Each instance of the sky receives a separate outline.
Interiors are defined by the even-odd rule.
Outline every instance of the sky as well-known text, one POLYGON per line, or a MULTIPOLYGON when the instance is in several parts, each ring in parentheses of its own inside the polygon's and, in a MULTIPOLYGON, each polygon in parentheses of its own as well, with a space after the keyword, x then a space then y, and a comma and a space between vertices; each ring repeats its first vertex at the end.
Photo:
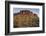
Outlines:
POLYGON ((29 10, 38 15, 39 15, 39 8, 13 8, 13 13, 17 13, 21 11, 19 10, 29 10))

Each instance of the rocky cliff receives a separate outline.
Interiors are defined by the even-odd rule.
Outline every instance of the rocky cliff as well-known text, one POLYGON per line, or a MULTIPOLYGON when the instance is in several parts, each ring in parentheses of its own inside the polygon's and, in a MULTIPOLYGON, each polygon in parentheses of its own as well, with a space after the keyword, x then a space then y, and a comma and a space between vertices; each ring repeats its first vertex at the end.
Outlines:
POLYGON ((13 19, 14 23, 14 27, 38 27, 39 25, 39 16, 38 18, 37 14, 35 14, 32 12, 28 10, 22 10, 18 13, 14 14, 14 18, 13 16, 14 20, 13 19))

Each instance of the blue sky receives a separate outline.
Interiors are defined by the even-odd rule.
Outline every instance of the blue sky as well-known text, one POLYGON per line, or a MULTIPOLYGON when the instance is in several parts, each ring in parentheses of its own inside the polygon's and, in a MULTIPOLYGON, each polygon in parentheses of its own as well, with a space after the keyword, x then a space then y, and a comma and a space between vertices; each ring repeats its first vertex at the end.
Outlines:
POLYGON ((29 10, 33 12, 35 12, 39 14, 39 8, 13 8, 13 13, 17 13, 21 10, 29 10))

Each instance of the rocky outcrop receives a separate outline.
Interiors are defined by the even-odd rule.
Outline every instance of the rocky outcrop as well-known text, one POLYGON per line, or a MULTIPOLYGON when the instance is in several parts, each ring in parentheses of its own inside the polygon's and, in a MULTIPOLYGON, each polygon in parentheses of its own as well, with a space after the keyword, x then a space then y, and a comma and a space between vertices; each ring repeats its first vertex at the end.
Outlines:
POLYGON ((37 14, 35 14, 32 12, 28 10, 22 10, 18 13, 14 14, 14 18, 13 16, 14 20, 13 19, 14 23, 14 27, 38 27, 39 25, 39 16, 38 18, 37 14))

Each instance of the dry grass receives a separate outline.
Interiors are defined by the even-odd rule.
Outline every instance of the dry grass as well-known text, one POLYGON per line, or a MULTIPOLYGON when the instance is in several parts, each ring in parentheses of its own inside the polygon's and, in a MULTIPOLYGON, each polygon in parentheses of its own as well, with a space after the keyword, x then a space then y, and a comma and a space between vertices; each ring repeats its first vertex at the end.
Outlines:
POLYGON ((39 18, 36 16, 30 15, 32 16, 26 15, 17 15, 13 17, 14 19, 14 27, 38 27, 39 25, 39 18))

